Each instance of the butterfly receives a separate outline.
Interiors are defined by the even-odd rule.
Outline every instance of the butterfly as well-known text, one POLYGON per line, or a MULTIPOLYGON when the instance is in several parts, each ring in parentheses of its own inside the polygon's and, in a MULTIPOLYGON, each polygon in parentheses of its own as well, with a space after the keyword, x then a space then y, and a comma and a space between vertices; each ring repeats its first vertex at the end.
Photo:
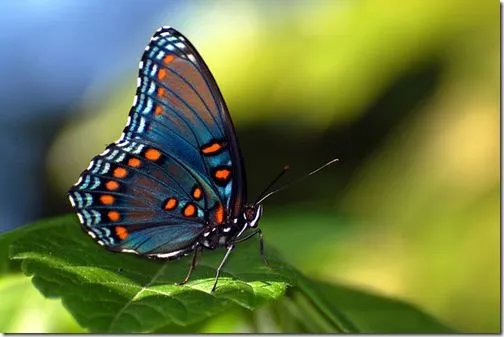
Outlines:
POLYGON ((68 192, 69 199, 85 232, 99 244, 110 251, 132 253, 147 257, 172 260, 193 253, 192 261, 186 277, 180 284, 188 282, 196 265, 199 252, 203 249, 213 250, 222 246, 227 250, 217 270, 212 291, 216 289, 220 271, 236 244, 259 234, 260 252, 264 258, 263 234, 258 226, 262 211, 261 203, 246 203, 246 176, 238 142, 230 115, 216 82, 205 62, 187 38, 173 28, 166 26, 156 31, 143 53, 139 66, 136 95, 120 139, 106 147, 104 152, 94 157, 68 192))

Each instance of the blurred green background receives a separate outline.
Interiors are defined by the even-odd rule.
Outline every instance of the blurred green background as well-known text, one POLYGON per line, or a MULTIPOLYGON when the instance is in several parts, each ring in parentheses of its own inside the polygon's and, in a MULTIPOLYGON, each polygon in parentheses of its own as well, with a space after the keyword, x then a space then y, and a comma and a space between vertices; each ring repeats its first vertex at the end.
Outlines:
MULTIPOLYGON (((341 162, 296 186, 267 200, 261 224, 267 245, 276 246, 286 259, 311 277, 330 282, 339 282, 404 299, 430 312, 455 329, 470 332, 496 332, 500 330, 499 121, 499 7, 497 2, 454 1, 316 1, 234 1, 190 2, 179 27, 167 19, 160 22, 176 27, 194 43, 213 72, 233 117, 247 171, 250 201, 262 190, 286 163, 292 167, 284 181, 297 177, 336 156, 341 162)), ((135 62, 108 88, 104 99, 93 98, 95 92, 104 90, 100 83, 93 83, 74 105, 72 114, 53 141, 45 159, 49 179, 48 216, 69 211, 64 194, 93 156, 120 136, 134 95, 137 66, 135 62)), ((17 318, 10 323, 10 331, 81 331, 56 300, 44 300, 27 282, 25 306, 21 306, 17 318)), ((203 331, 252 331, 232 313, 205 324, 203 331)), ((0 280, 0 286, 7 290, 9 280, 0 280)))

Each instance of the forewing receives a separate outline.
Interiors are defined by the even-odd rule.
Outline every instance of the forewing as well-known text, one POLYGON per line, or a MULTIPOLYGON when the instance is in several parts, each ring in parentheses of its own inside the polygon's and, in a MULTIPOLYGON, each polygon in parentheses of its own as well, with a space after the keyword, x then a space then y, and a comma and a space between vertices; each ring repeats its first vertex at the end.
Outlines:
POLYGON ((163 27, 154 34, 141 59, 136 97, 130 112, 128 124, 124 130, 122 137, 126 139, 141 139, 143 142, 158 146, 161 151, 174 157, 197 173, 211 185, 216 192, 217 198, 214 202, 223 204, 226 210, 231 210, 232 216, 237 216, 246 197, 245 175, 232 122, 219 88, 205 63, 192 44, 182 35, 171 27, 163 27))

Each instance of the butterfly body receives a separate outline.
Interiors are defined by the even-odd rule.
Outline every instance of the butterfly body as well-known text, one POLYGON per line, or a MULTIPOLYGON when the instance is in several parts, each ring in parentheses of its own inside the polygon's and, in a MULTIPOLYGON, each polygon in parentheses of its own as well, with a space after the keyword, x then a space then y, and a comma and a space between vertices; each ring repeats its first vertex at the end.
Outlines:
MULTIPOLYGON (((257 229, 250 235, 247 230, 257 227, 263 208, 256 204, 246 204, 246 190, 245 173, 232 121, 222 96, 210 71, 192 44, 182 34, 170 27, 162 27, 154 35, 146 48, 140 61, 137 90, 127 123, 119 140, 108 146, 104 152, 94 157, 69 191, 69 199, 77 214, 84 230, 99 244, 112 251, 133 253, 148 257, 172 259, 194 252, 195 256, 203 248, 212 250, 220 246, 228 249, 222 265, 235 244, 261 231, 257 229)), ((194 257, 190 273, 195 265, 194 257)))

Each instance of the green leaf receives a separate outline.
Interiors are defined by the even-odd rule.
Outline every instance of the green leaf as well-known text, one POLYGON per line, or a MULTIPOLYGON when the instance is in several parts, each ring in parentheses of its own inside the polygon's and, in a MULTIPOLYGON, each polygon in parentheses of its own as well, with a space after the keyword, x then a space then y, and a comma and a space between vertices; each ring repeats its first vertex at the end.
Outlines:
POLYGON ((222 259, 224 251, 205 252, 189 283, 183 286, 175 285, 185 277, 191 258, 168 262, 147 259, 129 254, 113 254, 99 246, 82 231, 73 215, 33 224, 11 244, 11 258, 22 260, 23 271, 28 275, 33 275, 33 283, 46 297, 61 297, 64 304, 82 326, 95 332, 146 332, 159 330, 171 325, 189 326, 237 306, 253 309, 282 296, 288 286, 295 284, 295 272, 283 264, 268 251, 271 269, 264 264, 258 252, 258 242, 253 240, 238 245, 223 270, 216 292, 211 293, 216 267, 222 259))
POLYGON ((46 299, 34 288, 29 279, 21 274, 11 274, 0 279, 0 297, 2 301, 0 308, 0 332, 9 333, 33 333, 48 332, 52 333, 65 332, 83 332, 72 317, 64 308, 59 300, 46 299))
MULTIPOLYGON (((22 262, 21 266, 25 274, 32 276, 33 283, 44 296, 51 298, 59 298, 81 326, 93 332, 177 332, 216 331, 224 325, 228 330, 241 324, 230 325, 223 321, 217 325, 207 324, 209 318, 254 310, 270 303, 269 307, 250 315, 249 326, 256 331, 319 332, 378 332, 385 333, 454 332, 418 308, 404 302, 337 285, 310 280, 276 257, 274 250, 267 246, 266 251, 271 268, 264 264, 259 254, 257 240, 250 240, 237 246, 223 270, 216 292, 211 294, 216 266, 220 263, 224 253, 222 249, 214 252, 204 251, 202 258, 190 282, 183 286, 175 285, 184 278, 191 260, 189 257, 176 261, 167 262, 152 260, 129 254, 111 253, 99 246, 84 233, 73 215, 43 221, 20 229, 6 241, 4 236, 0 236, 0 242, 10 241, 10 253, 12 258, 22 262)), ((246 314, 238 314, 236 319, 244 318, 246 314)))
POLYGON ((382 333, 386 334, 397 333, 452 333, 456 332, 419 308, 400 300, 388 298, 365 291, 353 289, 345 286, 316 281, 301 277, 298 281, 298 287, 291 289, 286 298, 287 303, 282 303, 298 320, 300 328, 308 332, 331 332, 335 331, 353 333, 382 333))

